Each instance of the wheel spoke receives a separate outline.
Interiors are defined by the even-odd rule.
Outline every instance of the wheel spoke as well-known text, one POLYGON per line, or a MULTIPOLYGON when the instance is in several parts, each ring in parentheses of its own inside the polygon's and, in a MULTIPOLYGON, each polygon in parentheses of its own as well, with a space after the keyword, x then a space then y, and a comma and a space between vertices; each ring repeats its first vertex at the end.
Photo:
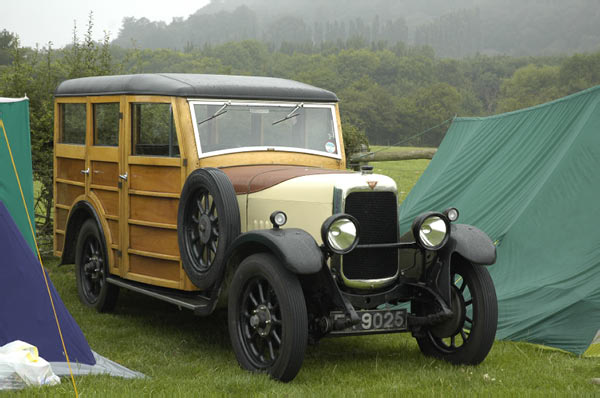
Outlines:
POLYGON ((216 256, 217 248, 217 243, 213 240, 210 244, 210 246, 211 252, 215 254, 216 256))
POLYGON ((456 340, 455 342, 456 335, 452 335, 454 336, 451 336, 451 342, 450 347, 455 348, 456 348, 456 340))
POLYGON ((471 305, 472 303, 472 299, 468 299, 470 300, 465 301, 465 307, 467 307, 471 305))
MULTIPOLYGON (((278 346, 281 346, 281 339, 276 330, 272 330, 271 334, 278 346)), ((278 320, 279 324, 281 323, 278 320)))
POLYGON ((265 303, 265 298, 263 289, 262 284, 261 282, 258 282, 258 290, 260 301, 261 303, 265 303))
POLYGON ((258 306, 259 304, 259 303, 255 298, 252 292, 251 291, 248 295, 248 297, 252 302, 254 306, 258 306))
POLYGON ((471 318, 467 316, 465 316, 465 321, 471 323, 469 324, 473 325, 473 321, 472 318, 471 318))
POLYGON ((208 191, 203 193, 203 214, 208 214, 209 208, 209 195, 208 191))
POLYGON ((275 360, 276 358, 271 339, 268 339, 267 342, 270 356, 272 360, 275 360))

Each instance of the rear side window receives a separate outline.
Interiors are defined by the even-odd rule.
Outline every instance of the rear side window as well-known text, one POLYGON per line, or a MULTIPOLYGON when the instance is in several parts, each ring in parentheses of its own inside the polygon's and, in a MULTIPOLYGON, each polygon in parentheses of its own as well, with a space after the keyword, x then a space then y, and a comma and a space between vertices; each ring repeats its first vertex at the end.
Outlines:
POLYGON ((60 120, 59 143, 85 145, 86 125, 86 104, 82 103, 64 103, 59 105, 60 120))
POLYGON ((100 104, 93 104, 94 120, 94 145, 99 146, 118 146, 119 130, 119 103, 104 103, 100 104))
POLYGON ((172 109, 170 104, 152 103, 137 103, 132 105, 132 155, 175 157, 179 157, 180 155, 174 123, 172 109))

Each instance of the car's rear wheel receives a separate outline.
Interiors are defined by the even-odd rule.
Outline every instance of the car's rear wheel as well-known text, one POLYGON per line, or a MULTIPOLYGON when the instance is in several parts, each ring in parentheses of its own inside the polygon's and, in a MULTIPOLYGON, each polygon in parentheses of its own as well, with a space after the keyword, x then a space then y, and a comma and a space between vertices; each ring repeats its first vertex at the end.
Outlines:
POLYGON ((188 177, 181 192, 178 213, 178 241, 183 268, 190 279, 196 286, 202 289, 211 287, 223 273, 225 265, 224 261, 227 249, 240 232, 240 220, 239 209, 235 192, 230 180, 222 171, 212 168, 196 169, 188 177))
MULTIPOLYGON (((472 265, 465 260, 452 265, 451 272, 451 289, 453 318, 439 325, 427 329, 422 337, 417 337, 418 344, 423 354, 443 359, 454 364, 465 364, 474 365, 483 361, 491 349, 494 341, 497 327, 497 299, 492 280, 486 268, 472 265)), ((417 306, 417 312, 423 313, 423 307, 417 306)))
POLYGON ((308 337, 308 323, 306 306, 301 286, 296 276, 285 268, 275 257, 267 253, 253 254, 242 261, 235 273, 230 286, 228 305, 228 325, 233 348, 239 363, 245 369, 257 372, 265 372, 274 378, 286 382, 292 380, 299 371, 303 361, 308 337))
POLYGON ((82 224, 77 241, 76 252, 76 279, 79 297, 84 304, 101 312, 105 312, 114 309, 117 301, 119 290, 117 286, 109 284, 106 280, 108 273, 108 261, 104 241, 94 219, 88 219, 82 224))

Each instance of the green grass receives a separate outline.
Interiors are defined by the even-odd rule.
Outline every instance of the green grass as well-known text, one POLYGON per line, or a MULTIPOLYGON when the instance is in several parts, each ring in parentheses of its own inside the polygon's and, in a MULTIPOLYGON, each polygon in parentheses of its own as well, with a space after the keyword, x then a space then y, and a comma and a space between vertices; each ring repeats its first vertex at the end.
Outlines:
MULTIPOLYGON (((455 366, 422 356, 414 340, 407 334, 338 338, 328 338, 308 348, 303 366, 295 380, 287 384, 279 383, 263 375, 252 374, 240 369, 230 348, 225 311, 220 311, 206 318, 195 317, 191 312, 123 290, 114 314, 99 314, 83 306, 78 299, 75 284, 74 266, 57 266, 57 259, 47 259, 45 264, 68 309, 79 324, 93 349, 102 355, 149 376, 145 379, 131 380, 105 376, 76 377, 76 381, 80 396, 258 396, 270 397, 339 396, 350 397, 404 395, 440 395, 450 393, 458 395, 499 395, 600 394, 600 386, 589 383, 591 378, 600 376, 600 360, 580 358, 564 352, 543 349, 537 346, 522 343, 496 342, 487 359, 479 367, 455 366)), ((74 396, 70 380, 64 378, 60 386, 29 389, 5 395, 27 397, 74 396)))
MULTIPOLYGON (((122 290, 115 313, 99 314, 85 307, 79 302, 75 285, 74 265, 57 267, 57 259, 50 258, 45 264, 63 300, 95 351, 130 368, 145 373, 149 378, 138 380, 128 380, 105 376, 76 377, 76 381, 80 396, 201 396, 272 397, 339 396, 343 397, 432 395, 439 396, 448 394, 465 396, 480 395, 510 396, 585 395, 600 394, 600 386, 591 384, 590 378, 600 377, 600 360, 596 358, 580 358, 561 351, 544 349, 531 344, 497 341, 485 361, 479 366, 455 366, 422 356, 413 338, 408 334, 385 335, 324 339, 316 345, 308 347, 304 364, 296 379, 287 384, 279 383, 263 375, 249 373, 239 369, 230 345, 225 310, 204 318, 197 318, 190 312, 150 298, 122 290)), ((417 161, 374 163, 375 171, 394 177, 405 195, 413 185, 429 161, 417 161)), ((29 389, 0 395, 30 397, 75 396, 69 379, 64 379, 60 386, 29 389)))

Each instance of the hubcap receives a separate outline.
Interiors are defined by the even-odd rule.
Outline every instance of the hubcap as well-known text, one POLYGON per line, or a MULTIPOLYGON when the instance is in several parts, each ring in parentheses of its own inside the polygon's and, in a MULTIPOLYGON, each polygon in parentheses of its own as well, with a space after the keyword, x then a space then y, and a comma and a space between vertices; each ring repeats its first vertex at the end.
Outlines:
POLYGON ((272 321, 270 312, 267 306, 261 303, 252 313, 253 315, 249 318, 250 326, 253 328, 263 337, 268 336, 271 330, 271 325, 272 321))
POLYGON ((204 244, 208 243, 211 237, 212 228, 211 221, 208 215, 204 214, 200 216, 199 225, 200 241, 204 244))
POLYGON ((458 334, 463 325, 464 325, 466 312, 465 309, 465 302, 463 297, 459 292, 456 286, 452 286, 451 293, 451 309, 453 313, 452 318, 432 328, 431 332, 435 337, 442 338, 458 334))
POLYGON ((92 236, 86 240, 84 248, 85 248, 82 260, 83 265, 82 268, 83 273, 82 278, 84 293, 90 302, 96 301, 101 292, 102 286, 104 282, 104 259, 100 251, 99 241, 92 236))
POLYGON ((257 368, 265 368, 271 366, 278 358, 282 340, 282 330, 281 313, 277 296, 266 279, 257 278, 252 280, 247 284, 241 299, 239 330, 242 344, 249 358, 257 368))
POLYGON ((471 332, 477 320, 474 313, 473 298, 471 297, 470 280, 465 279, 462 274, 457 272, 452 274, 453 285, 451 290, 452 298, 452 310, 454 314, 453 318, 442 324, 430 329, 430 335, 434 344, 443 352, 448 353, 455 352, 465 346, 471 337, 471 332))
POLYGON ((186 206, 185 219, 185 231, 186 247, 195 267, 198 272, 206 272, 212 265, 217 253, 219 238, 218 217, 215 200, 207 190, 200 190, 196 194, 193 200, 186 206))

